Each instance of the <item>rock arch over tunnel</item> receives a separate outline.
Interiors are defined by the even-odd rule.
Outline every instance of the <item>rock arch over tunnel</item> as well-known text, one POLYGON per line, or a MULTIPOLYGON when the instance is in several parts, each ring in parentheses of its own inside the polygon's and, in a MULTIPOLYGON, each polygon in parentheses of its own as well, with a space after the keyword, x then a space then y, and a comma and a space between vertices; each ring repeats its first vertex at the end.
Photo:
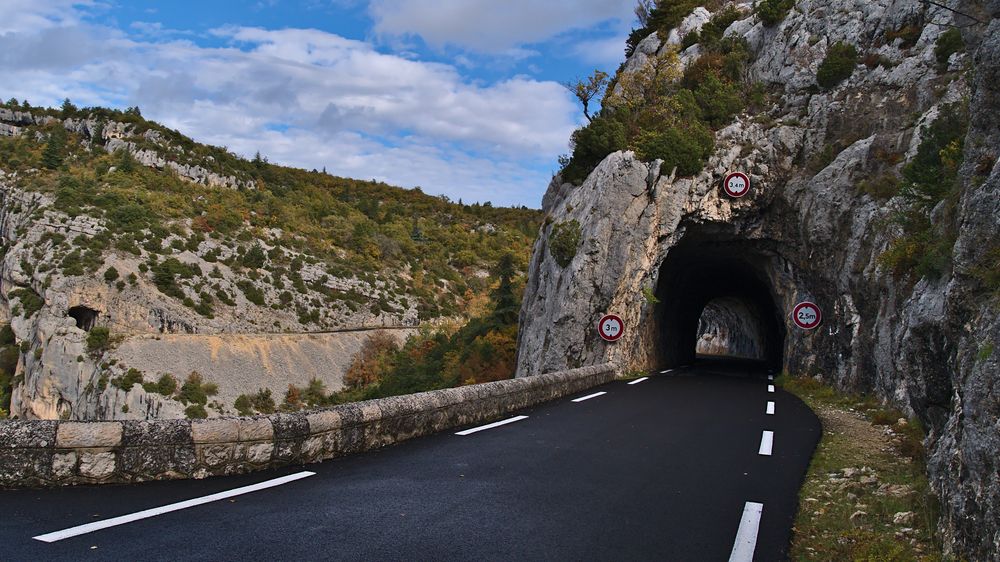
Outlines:
POLYGON ((691 363, 701 353, 759 359, 774 367, 781 367, 785 336, 784 319, 773 278, 780 269, 778 255, 758 241, 730 240, 716 236, 688 234, 676 247, 672 248, 660 268, 656 296, 659 301, 654 316, 655 358, 656 364, 669 367, 691 363))

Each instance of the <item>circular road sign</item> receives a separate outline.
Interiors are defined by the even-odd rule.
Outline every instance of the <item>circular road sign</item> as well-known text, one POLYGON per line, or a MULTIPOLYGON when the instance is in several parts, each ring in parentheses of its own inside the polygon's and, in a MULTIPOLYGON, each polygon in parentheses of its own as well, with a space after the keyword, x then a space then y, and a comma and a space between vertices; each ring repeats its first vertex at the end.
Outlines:
POLYGON ((624 332, 624 321, 618 316, 613 314, 609 314, 602 317, 598 323, 598 330, 600 337, 606 341, 613 342, 621 338, 624 332))
POLYGON ((750 180, 747 175, 739 172, 735 172, 727 175, 724 180, 723 187, 727 195, 734 198, 740 198, 747 194, 750 190, 750 180))
POLYGON ((820 324, 822 317, 821 311, 817 305, 808 301, 797 304, 794 308, 792 314, 792 318, 795 325, 804 330, 810 330, 816 328, 820 324))

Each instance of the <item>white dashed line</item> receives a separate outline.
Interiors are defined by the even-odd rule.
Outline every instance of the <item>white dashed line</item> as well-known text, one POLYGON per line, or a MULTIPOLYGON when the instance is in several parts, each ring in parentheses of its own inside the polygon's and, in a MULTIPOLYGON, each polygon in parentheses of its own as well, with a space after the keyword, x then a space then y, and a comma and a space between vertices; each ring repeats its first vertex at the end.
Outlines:
POLYGON ((314 472, 304 471, 286 476, 231 490, 142 511, 131 514, 86 524, 59 531, 32 537, 36 540, 49 543, 148 518, 237 496, 281 485, 304 478, 315 475, 314 472))
POLYGON ((457 432, 455 434, 464 436, 481 431, 490 429, 526 419, 529 416, 521 415, 489 424, 457 432))
POLYGON ((594 398, 605 394, 608 392, 601 391, 603 392, 599 392, 582 397, 578 398, 572 400, 572 402, 580 402, 594 398))
POLYGON ((738 530, 729 561, 730 562, 752 562, 755 550, 760 520, 762 512, 763 504, 754 502, 746 502, 743 512, 738 530))
POLYGON ((771 401, 767 402, 766 410, 766 414, 771 415, 773 415, 775 411, 775 402, 771 401))
POLYGON ((768 375, 768 379, 769 381, 773 381, 774 379, 774 375, 768 375))
POLYGON ((666 369, 668 370, 660 371, 660 374, 666 374, 671 372, 675 370, 676 369, 666 369))
POLYGON ((773 438, 773 431, 764 430, 762 434, 762 437, 759 449, 759 454, 762 455, 769 456, 772 454, 773 438))
POLYGON ((770 393, 774 393, 775 391, 775 387, 772 383, 772 385, 768 385, 768 392, 770 393))
POLYGON ((627 383, 629 385, 634 385, 642 382, 648 379, 648 377, 642 377, 627 383))

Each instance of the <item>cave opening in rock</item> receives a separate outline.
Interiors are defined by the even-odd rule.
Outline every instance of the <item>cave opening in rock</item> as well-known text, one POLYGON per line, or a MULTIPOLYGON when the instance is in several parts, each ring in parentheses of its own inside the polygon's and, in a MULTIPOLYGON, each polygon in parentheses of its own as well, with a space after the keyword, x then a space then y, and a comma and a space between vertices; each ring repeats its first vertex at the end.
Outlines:
POLYGON ((673 248, 661 266, 656 294, 658 301, 655 318, 657 364, 668 367, 691 364, 699 357, 710 356, 758 360, 773 368, 781 368, 785 334, 784 315, 776 304, 779 300, 772 279, 782 271, 777 253, 759 241, 737 240, 719 236, 688 234, 682 242, 673 248))
POLYGON ((96 324, 99 313, 95 310, 83 305, 79 305, 70 308, 67 315, 74 319, 77 327, 86 331, 90 331, 96 324))

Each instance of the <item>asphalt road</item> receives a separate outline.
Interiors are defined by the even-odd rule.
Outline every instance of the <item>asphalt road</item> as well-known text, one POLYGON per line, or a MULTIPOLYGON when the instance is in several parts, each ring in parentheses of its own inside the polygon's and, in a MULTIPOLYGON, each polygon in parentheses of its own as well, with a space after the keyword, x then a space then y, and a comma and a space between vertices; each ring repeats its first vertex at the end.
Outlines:
POLYGON ((752 538, 753 522, 743 522, 746 506, 760 504, 759 531, 749 547, 756 561, 785 559, 800 483, 821 432, 819 420, 801 401, 780 389, 769 393, 766 374, 745 364, 698 364, 632 384, 621 380, 518 413, 526 419, 462 436, 449 432, 414 440, 382 450, 321 463, 235 477, 148 483, 139 485, 0 492, 0 561, 80 560, 730 560, 738 534, 745 543, 752 538), (45 544, 32 537, 304 472, 316 474, 269 488, 45 544), (761 454, 763 432, 774 432, 771 455, 761 454), (577 403, 572 400, 600 392, 606 393, 577 403), (766 414, 768 401, 774 402, 774 414, 766 414))

